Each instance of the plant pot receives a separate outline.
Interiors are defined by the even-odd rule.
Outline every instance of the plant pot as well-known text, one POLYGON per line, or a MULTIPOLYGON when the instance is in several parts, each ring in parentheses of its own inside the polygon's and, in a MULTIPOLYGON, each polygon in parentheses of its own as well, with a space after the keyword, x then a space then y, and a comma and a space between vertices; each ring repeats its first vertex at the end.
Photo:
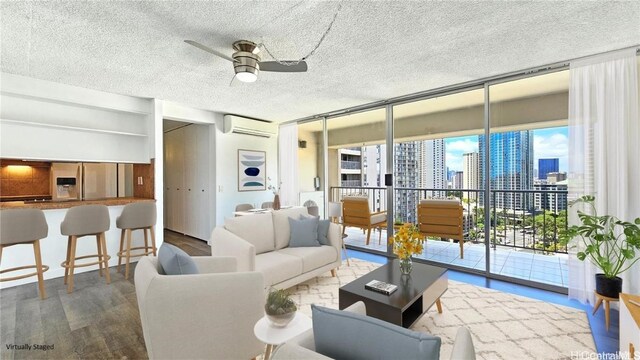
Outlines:
POLYGON ((288 313, 279 315, 272 315, 266 314, 266 315, 270 322, 274 327, 284 327, 290 323, 293 319, 295 317, 296 311, 288 313))
POLYGON ((595 274, 596 286, 596 292, 601 295, 611 298, 619 298, 619 294, 622 290, 622 279, 619 277, 612 278, 608 278, 603 274, 595 274))

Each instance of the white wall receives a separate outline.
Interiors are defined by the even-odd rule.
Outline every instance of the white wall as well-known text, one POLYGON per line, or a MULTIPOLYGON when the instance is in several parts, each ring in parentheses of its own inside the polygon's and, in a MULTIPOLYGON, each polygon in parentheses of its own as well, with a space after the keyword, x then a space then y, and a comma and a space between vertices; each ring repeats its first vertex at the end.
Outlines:
POLYGON ((277 184, 278 171, 277 158, 278 142, 277 137, 265 138, 247 135, 228 133, 223 133, 223 127, 222 114, 218 114, 216 125, 215 137, 217 197, 217 205, 216 224, 220 225, 224 223, 224 218, 232 217, 236 204, 247 203, 259 206, 266 201, 273 201, 273 194, 270 190, 262 191, 238 191, 238 149, 266 151, 267 160, 266 165, 267 177, 272 178, 272 184, 277 184))
MULTIPOLYGON (((66 161, 148 163, 151 158, 155 158, 155 197, 158 205, 158 221, 156 225, 156 243, 159 247, 163 241, 163 203, 162 128, 162 101, 114 94, 0 72, 0 157, 6 158, 66 161)), ((45 279, 63 276, 64 270, 59 266, 66 256, 66 238, 60 234, 60 224, 67 210, 44 210, 49 228, 48 237, 41 240, 43 263, 51 267, 45 274, 45 279)), ((2 269, 33 263, 33 249, 28 246, 13 246, 3 250, 2 269)), ((110 206, 111 227, 106 236, 108 253, 111 257, 110 265, 116 265, 120 231, 115 226, 115 220, 122 210, 123 206, 110 206)), ((83 238, 79 240, 77 255, 95 253, 95 241, 83 238)), ((36 276, 19 280, 0 283, 1 288, 9 287, 36 281, 36 276)), ((98 269, 97 265, 76 269, 77 273, 98 269)), ((134 242, 141 244, 142 232, 136 231, 134 235, 134 242)))
POLYGON ((10 74, 2 73, 0 88, 0 125, 2 130, 0 134, 0 156, 7 158, 74 161, 148 163, 154 149, 150 144, 153 108, 152 100, 114 94, 10 74))
POLYGON ((316 136, 312 132, 299 129, 298 135, 298 139, 306 141, 306 148, 298 148, 298 155, 299 177, 299 186, 300 192, 304 192, 315 191, 314 182, 314 177, 319 176, 318 171, 319 165, 318 148, 322 148, 322 144, 318 144, 316 141, 316 136))

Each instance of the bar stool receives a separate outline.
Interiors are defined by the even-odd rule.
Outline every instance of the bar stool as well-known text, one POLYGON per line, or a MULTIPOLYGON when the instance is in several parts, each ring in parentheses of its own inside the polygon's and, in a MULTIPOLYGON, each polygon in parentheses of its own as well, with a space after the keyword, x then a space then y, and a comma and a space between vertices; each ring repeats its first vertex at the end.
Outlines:
POLYGON ((105 236, 105 232, 110 229, 110 219, 107 206, 103 205, 83 205, 70 208, 67 212, 60 226, 62 235, 68 235, 67 255, 66 260, 60 264, 65 268, 64 284, 67 284, 67 292, 72 293, 74 285, 74 272, 75 268, 89 266, 98 264, 100 276, 103 276, 103 268, 106 273, 106 282, 110 285, 110 275, 108 263, 110 257, 107 253, 105 236), (96 236, 97 254, 88 255, 76 257, 76 245, 79 238, 86 236, 96 236), (99 261, 81 264, 75 264, 76 260, 97 257, 99 261))
POLYGON ((39 240, 48 236, 48 226, 43 211, 39 209, 11 209, 0 211, 0 262, 2 255, 2 248, 10 246, 24 244, 32 244, 35 258, 35 265, 22 266, 7 269, 0 271, 0 274, 4 273, 32 268, 36 268, 36 272, 7 278, 0 278, 0 281, 8 281, 20 279, 32 276, 37 276, 38 282, 39 292, 41 299, 46 299, 46 292, 44 286, 43 273, 50 268, 46 265, 42 265, 39 240))
POLYGON ((118 255, 118 262, 117 271, 120 272, 120 266, 124 257, 126 261, 125 266, 125 279, 128 279, 130 262, 130 258, 152 254, 156 256, 156 249, 154 228, 157 218, 157 212, 155 202, 147 201, 127 204, 123 209, 121 215, 117 218, 116 223, 117 228, 121 229, 120 245, 118 255), (132 230, 143 230, 144 238, 144 246, 132 247, 132 230), (135 254, 131 254, 131 250, 144 250, 143 252, 135 254), (151 245, 149 247, 147 230, 151 235, 151 245), (126 249, 124 246, 125 233, 127 238, 126 249))

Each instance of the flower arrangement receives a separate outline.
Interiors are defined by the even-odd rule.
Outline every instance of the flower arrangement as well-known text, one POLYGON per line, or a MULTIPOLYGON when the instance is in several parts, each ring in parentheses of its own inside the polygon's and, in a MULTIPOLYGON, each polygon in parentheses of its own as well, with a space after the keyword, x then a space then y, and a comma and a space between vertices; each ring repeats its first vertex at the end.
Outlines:
POLYGON ((281 181, 277 186, 271 183, 272 179, 270 177, 266 178, 268 179, 269 184, 267 189, 272 191, 274 195, 278 195, 279 194, 282 183, 281 181))
POLYGON ((393 245, 393 252, 401 260, 410 258, 413 255, 423 253, 424 236, 419 231, 417 225, 410 223, 404 223, 398 230, 393 237, 389 239, 389 243, 393 245))

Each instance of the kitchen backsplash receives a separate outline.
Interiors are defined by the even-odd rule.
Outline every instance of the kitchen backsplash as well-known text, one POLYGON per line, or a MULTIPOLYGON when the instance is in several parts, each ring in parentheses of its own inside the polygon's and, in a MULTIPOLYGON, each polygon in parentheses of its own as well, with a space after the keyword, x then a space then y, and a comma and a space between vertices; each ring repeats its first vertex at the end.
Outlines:
POLYGON ((51 164, 46 162, 24 162, 16 160, 10 160, 0 159, 0 182, 0 196, 5 197, 39 195, 46 196, 50 196, 50 178, 51 164))

